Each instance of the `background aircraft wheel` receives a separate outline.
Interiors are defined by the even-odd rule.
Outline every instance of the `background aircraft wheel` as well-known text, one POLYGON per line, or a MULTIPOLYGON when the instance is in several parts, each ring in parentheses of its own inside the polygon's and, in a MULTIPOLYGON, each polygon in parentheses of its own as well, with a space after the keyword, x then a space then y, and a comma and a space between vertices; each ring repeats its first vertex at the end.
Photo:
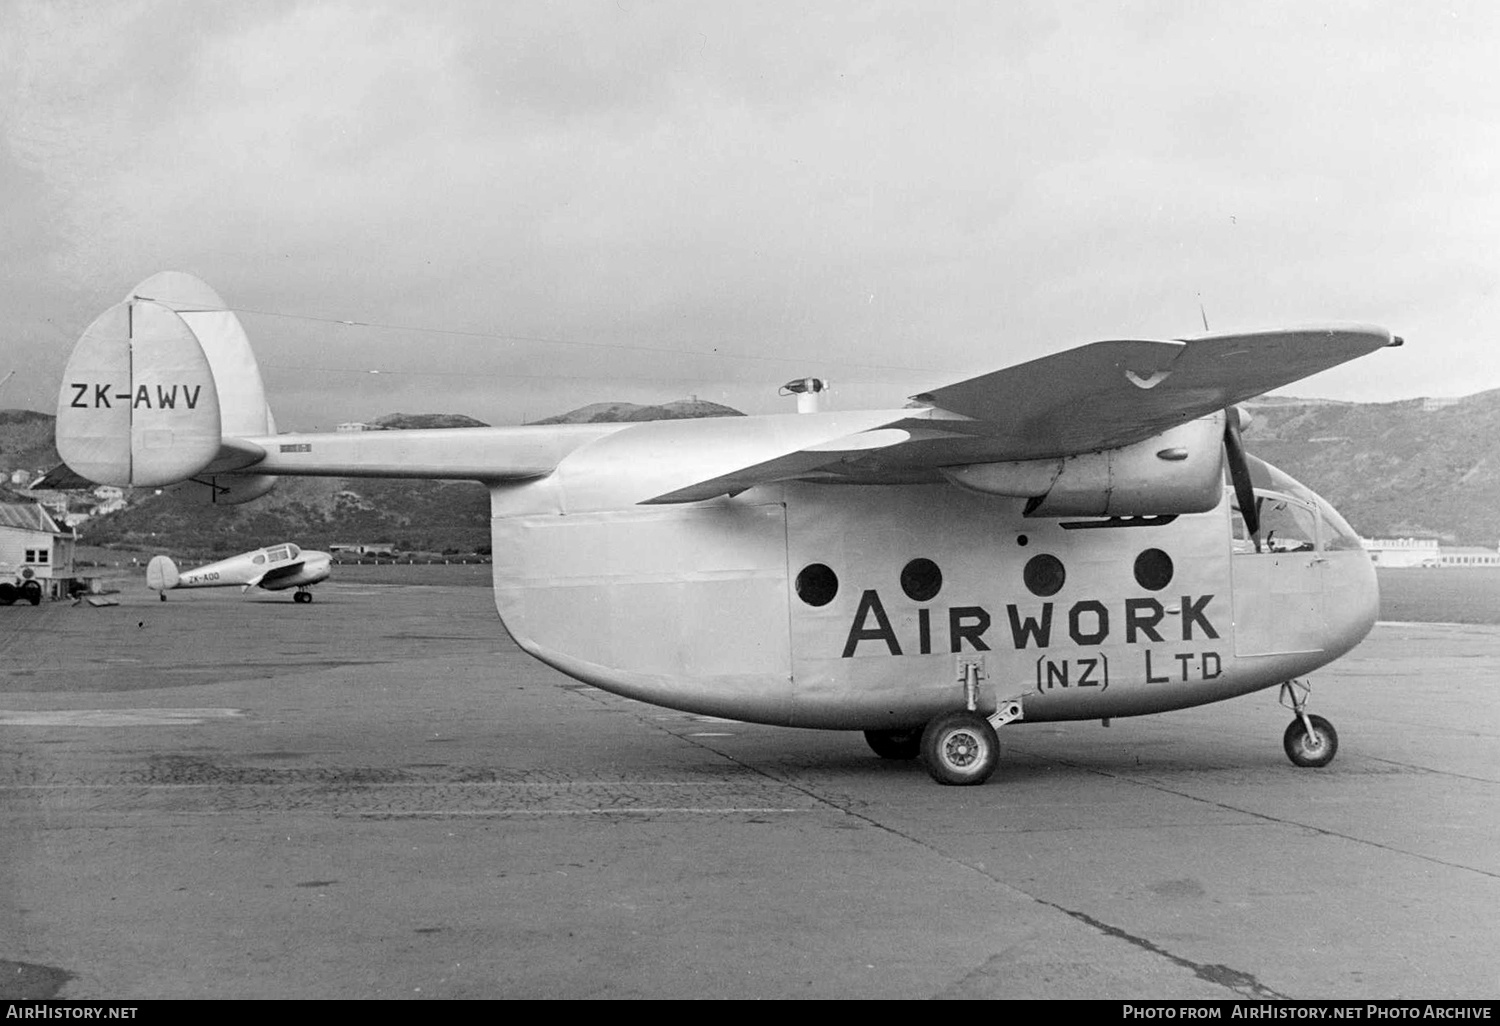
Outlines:
POLYGON ((1310 715, 1309 719, 1313 728, 1313 735, 1309 735, 1300 716, 1295 718, 1289 725, 1284 734, 1284 748, 1290 760, 1299 767, 1322 767, 1332 761, 1338 749, 1338 736, 1330 722, 1320 716, 1310 715))
POLYGON ((999 743, 994 728, 983 716, 965 711, 941 715, 929 723, 922 734, 921 753, 931 776, 940 783, 954 785, 983 784, 997 767, 999 756, 999 743))
POLYGON ((907 760, 917 758, 921 752, 922 731, 918 729, 904 730, 870 730, 864 731, 865 738, 870 748, 882 759, 907 760))
POLYGON ((34 581, 27 581, 21 587, 21 591, 24 597, 34 606, 40 605, 42 597, 42 590, 40 585, 34 581))

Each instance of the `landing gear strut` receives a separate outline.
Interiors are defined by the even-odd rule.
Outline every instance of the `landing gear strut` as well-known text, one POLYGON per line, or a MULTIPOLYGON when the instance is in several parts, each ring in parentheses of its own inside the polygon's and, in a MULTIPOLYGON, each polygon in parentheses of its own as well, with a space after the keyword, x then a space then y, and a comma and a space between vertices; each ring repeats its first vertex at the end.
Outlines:
POLYGON ((1298 767, 1313 768, 1327 766, 1337 754, 1338 736, 1331 723, 1323 717, 1309 714, 1305 711, 1310 685, 1302 681, 1292 680, 1281 684, 1280 702, 1293 710, 1295 717, 1285 731, 1283 741, 1287 757, 1298 767))

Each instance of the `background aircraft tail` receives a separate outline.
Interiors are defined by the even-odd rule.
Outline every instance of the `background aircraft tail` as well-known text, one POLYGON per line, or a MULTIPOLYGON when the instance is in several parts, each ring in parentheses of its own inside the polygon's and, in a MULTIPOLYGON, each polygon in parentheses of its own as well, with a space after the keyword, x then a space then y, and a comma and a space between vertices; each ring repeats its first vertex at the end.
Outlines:
POLYGON ((164 591, 176 587, 180 579, 179 571, 173 560, 164 555, 156 555, 148 562, 146 575, 147 585, 151 590, 164 591))
POLYGON ((197 503, 236 503, 259 497, 274 487, 274 477, 237 475, 219 482, 216 475, 253 461, 246 448, 232 440, 276 434, 260 373, 240 321, 210 286, 183 272, 161 272, 140 283, 125 300, 103 312, 83 334, 69 359, 59 400, 56 430, 58 452, 73 471, 94 482, 125 487, 172 487, 172 492, 197 503))

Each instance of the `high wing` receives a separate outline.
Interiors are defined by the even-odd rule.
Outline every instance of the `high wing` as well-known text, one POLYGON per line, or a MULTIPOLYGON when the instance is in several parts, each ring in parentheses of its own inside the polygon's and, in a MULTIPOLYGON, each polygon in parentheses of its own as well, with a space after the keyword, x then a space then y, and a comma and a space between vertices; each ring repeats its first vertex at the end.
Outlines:
POLYGON ((1173 342, 1130 340, 1097 342, 935 390, 914 398, 983 422, 1008 440, 1006 459, 1042 458, 1123 446, 1393 344, 1401 344, 1386 329, 1364 325, 1331 325, 1296 329, 1209 335, 1173 342))
POLYGON ((792 452, 768 453, 764 460, 727 470, 646 500, 650 503, 689 502, 790 478, 858 483, 900 483, 942 479, 942 468, 1014 461, 1047 460, 1122 448, 1383 347, 1402 343, 1385 329, 1366 325, 1329 325, 1275 331, 1211 334, 1180 341, 1120 340, 1096 342, 917 395, 926 408, 906 410, 857 434, 828 439, 792 452))

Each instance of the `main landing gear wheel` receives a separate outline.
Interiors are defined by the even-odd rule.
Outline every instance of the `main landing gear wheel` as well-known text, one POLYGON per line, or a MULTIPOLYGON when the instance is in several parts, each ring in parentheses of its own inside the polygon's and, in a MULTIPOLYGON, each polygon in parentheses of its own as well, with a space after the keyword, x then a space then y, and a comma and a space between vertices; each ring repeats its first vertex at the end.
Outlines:
POLYGON ((293 597, 295 602, 300 603, 307 603, 311 602, 313 597, 310 591, 297 591, 293 597))
POLYGON ((1310 734, 1300 715, 1288 725, 1284 735, 1284 748, 1289 759, 1298 767, 1324 767, 1333 760, 1338 748, 1337 733, 1329 721, 1318 715, 1308 715, 1307 719, 1311 724, 1312 730, 1310 734))
POLYGON ((891 760, 909 760, 917 758, 921 752, 922 731, 918 729, 904 730, 868 730, 863 732, 868 745, 880 758, 891 760))
POLYGON ((973 712, 959 711, 938 716, 926 726, 921 739, 921 754, 932 777, 940 783, 952 785, 972 785, 984 783, 998 766, 999 744, 995 729, 985 717, 973 712))

